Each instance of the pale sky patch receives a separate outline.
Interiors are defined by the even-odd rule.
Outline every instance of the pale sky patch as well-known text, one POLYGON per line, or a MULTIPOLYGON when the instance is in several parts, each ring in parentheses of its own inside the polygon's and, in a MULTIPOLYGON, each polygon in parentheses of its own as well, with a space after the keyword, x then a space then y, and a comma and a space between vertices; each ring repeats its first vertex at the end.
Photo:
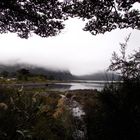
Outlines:
POLYGON ((69 70, 73 74, 79 75, 93 73, 99 71, 106 70, 110 63, 110 61, 113 51, 119 52, 120 47, 119 44, 120 42, 124 42, 125 37, 131 32, 131 36, 128 47, 128 52, 132 52, 134 49, 138 49, 140 46, 140 42, 139 38, 140 34, 140 31, 136 30, 128 29, 119 30, 119 29, 107 33, 94 36, 89 33, 82 30, 85 24, 82 20, 75 18, 69 20, 64 23, 66 23, 66 27, 59 35, 54 37, 42 38, 38 36, 34 35, 28 39, 21 39, 15 34, 4 34, 0 35, 0 63, 12 64, 15 63, 26 63, 35 65, 48 68, 63 70, 69 70))

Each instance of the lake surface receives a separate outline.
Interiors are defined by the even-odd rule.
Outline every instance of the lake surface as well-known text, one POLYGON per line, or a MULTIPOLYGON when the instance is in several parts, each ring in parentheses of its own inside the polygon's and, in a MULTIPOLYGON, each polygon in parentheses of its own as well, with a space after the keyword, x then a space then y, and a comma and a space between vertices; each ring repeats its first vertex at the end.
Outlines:
MULTIPOLYGON (((43 88, 56 91, 62 91, 75 90, 79 90, 90 89, 88 90, 92 89, 90 90, 98 89, 96 90, 101 91, 104 87, 107 84, 113 81, 100 81, 84 80, 72 80, 74 81, 69 81, 68 83, 68 81, 52 83, 30 83, 14 84, 9 84, 9 86, 20 87, 24 86, 22 87, 27 88, 43 88)), ((117 83, 115 80, 113 83, 117 83)), ((5 85, 8 86, 8 84, 5 85)))
POLYGON ((111 81, 99 81, 83 80, 75 80, 71 82, 62 83, 64 82, 60 83, 56 83, 48 85, 48 87, 49 89, 62 91, 71 90, 87 89, 92 89, 92 90, 96 89, 100 91, 104 88, 105 84, 109 83, 111 81))

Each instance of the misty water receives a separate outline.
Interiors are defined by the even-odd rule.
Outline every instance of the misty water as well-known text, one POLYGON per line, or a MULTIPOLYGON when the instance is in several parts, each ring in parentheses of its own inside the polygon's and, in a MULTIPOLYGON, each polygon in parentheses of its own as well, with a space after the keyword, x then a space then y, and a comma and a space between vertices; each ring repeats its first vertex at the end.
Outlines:
POLYGON ((67 82, 58 83, 50 84, 48 87, 49 89, 61 91, 74 90, 78 90, 89 89, 93 90, 98 89, 96 90, 101 91, 107 83, 111 82, 109 81, 100 81, 84 80, 73 80, 75 81, 67 82))
MULTIPOLYGON (((56 91, 60 91, 64 92, 62 91, 77 90, 95 90, 95 89, 99 91, 101 91, 104 87, 106 85, 110 83, 112 83, 112 81, 101 81, 85 80, 74 80, 72 81, 68 81, 70 82, 66 81, 53 83, 28 83, 16 84, 12 84, 12 86, 17 87, 21 87, 23 86, 25 88, 44 88, 50 90, 56 91)), ((118 81, 113 81, 114 84, 118 83, 118 81)), ((11 84, 8 85, 11 86, 11 84)), ((119 83, 121 82, 120 80, 119 83)))

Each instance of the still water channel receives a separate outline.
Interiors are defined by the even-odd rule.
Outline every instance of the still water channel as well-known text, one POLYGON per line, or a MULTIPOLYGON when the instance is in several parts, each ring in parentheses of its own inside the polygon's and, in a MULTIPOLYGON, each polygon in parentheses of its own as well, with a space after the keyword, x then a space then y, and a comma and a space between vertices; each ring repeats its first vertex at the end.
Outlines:
POLYGON ((110 83, 110 81, 99 81, 83 80, 76 80, 71 82, 57 83, 49 84, 48 87, 49 89, 61 91, 73 90, 88 89, 94 89, 92 90, 96 89, 100 91, 103 89, 106 84, 110 83))

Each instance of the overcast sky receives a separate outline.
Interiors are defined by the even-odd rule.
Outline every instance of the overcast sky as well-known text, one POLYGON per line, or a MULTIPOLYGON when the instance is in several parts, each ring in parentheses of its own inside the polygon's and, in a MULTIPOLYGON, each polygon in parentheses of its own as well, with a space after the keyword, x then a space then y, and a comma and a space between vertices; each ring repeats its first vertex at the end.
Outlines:
POLYGON ((82 20, 74 18, 69 20, 64 23, 66 23, 66 27, 58 36, 46 38, 42 38, 35 35, 28 39, 21 39, 15 34, 4 34, 0 35, 0 63, 8 64, 21 63, 25 63, 32 64, 43 67, 62 70, 69 70, 72 74, 79 75, 94 73, 94 72, 106 70, 110 63, 110 61, 113 51, 119 52, 120 47, 119 44, 120 42, 124 42, 125 37, 131 32, 131 36, 128 47, 128 52, 132 52, 132 50, 140 48, 140 41, 139 37, 140 35, 140 31, 130 29, 120 30, 115 30, 111 32, 108 32, 103 35, 94 36, 89 33, 82 30, 84 26, 84 22, 82 20))

